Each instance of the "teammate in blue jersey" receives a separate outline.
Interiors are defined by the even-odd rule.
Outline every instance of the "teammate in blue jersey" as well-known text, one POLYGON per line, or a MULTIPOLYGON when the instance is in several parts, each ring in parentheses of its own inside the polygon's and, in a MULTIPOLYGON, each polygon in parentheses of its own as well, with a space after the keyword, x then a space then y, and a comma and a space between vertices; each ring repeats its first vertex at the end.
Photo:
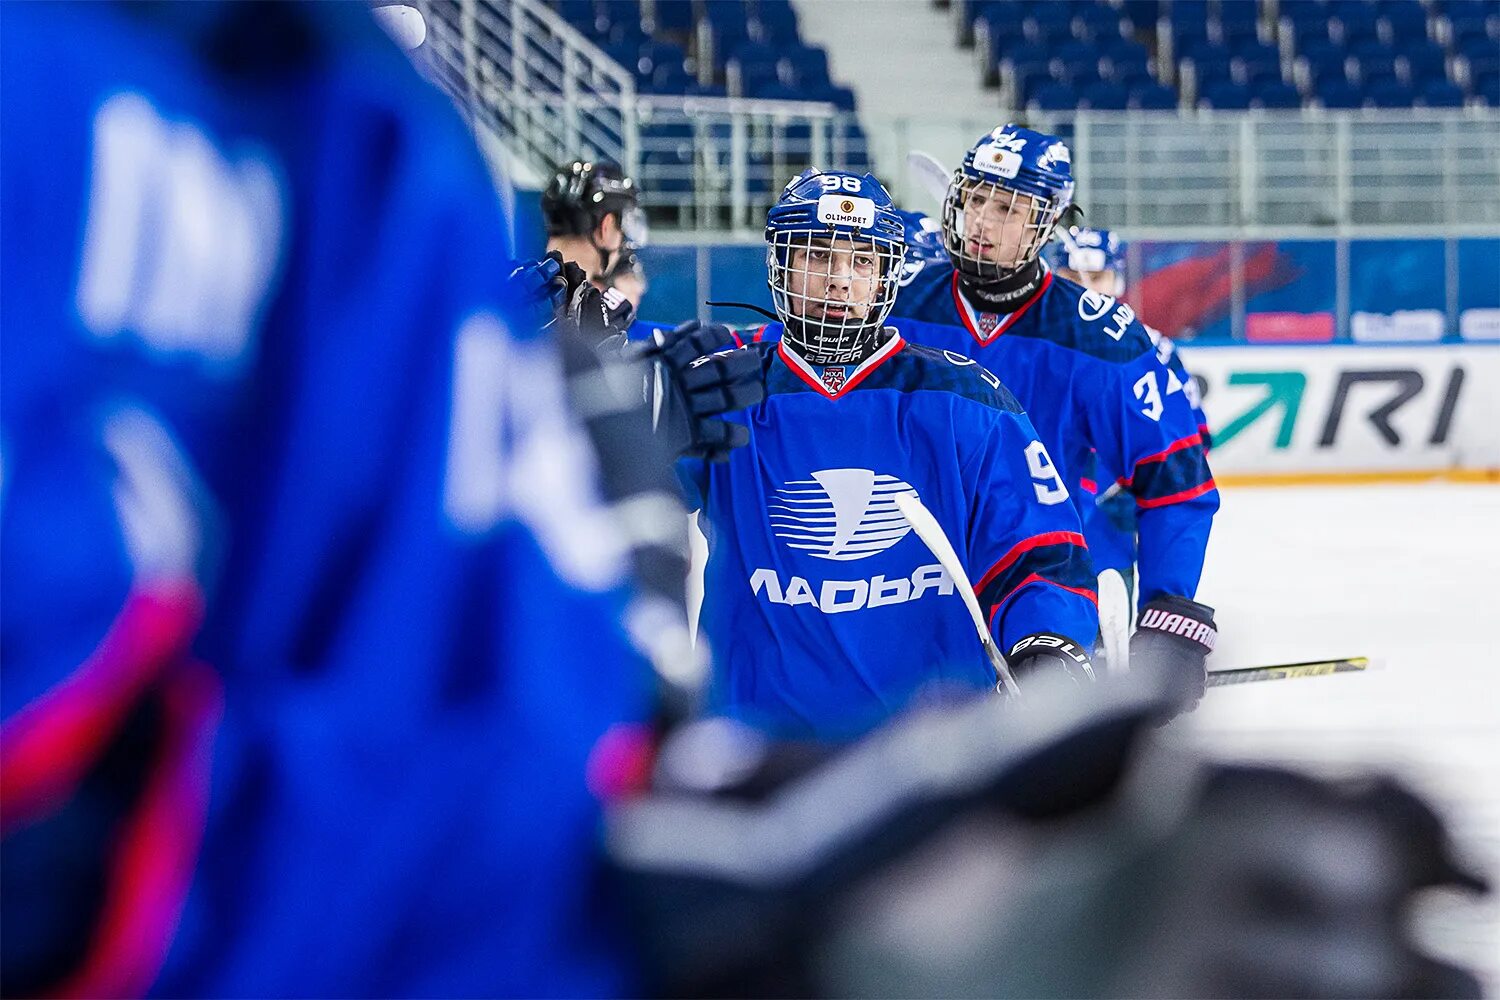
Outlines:
POLYGON ((1057 464, 1054 471, 1063 483, 1076 483, 1097 455, 1102 467, 1119 471, 1116 483, 1133 496, 1139 512, 1139 584, 1140 624, 1131 642, 1181 690, 1183 705, 1195 703, 1206 679, 1205 661, 1217 637, 1211 609, 1194 601, 1218 497, 1191 406, 1183 393, 1169 391, 1173 377, 1129 305, 1056 276, 1039 254, 1073 197, 1069 150, 1058 138, 1008 124, 979 139, 953 174, 944 204, 943 231, 949 262, 925 266, 904 290, 893 314, 917 325, 898 324, 908 339, 975 358, 1004 381, 1027 411, 1057 464))
POLYGON ((631 969, 596 890, 593 863, 599 805, 584 780, 593 749, 609 728, 649 712, 649 674, 622 641, 621 538, 601 516, 590 449, 567 411, 555 348, 519 318, 496 265, 508 238, 488 175, 457 115, 375 27, 364 4, 200 4, 7 6, 0 41, 3 322, 0 326, 0 551, 3 557, 0 807, 4 813, 4 995, 171 996, 372 995, 597 995, 633 991, 631 969))
POLYGON ((785 737, 851 738, 924 696, 988 690, 997 682, 953 583, 899 511, 893 496, 912 492, 932 511, 961 556, 1000 650, 1007 650, 1023 691, 1028 671, 1058 665, 1081 677, 1093 675, 1083 647, 1098 630, 1092 574, 1076 513, 1028 419, 997 379, 966 357, 913 345, 884 325, 900 286, 903 228, 884 189, 869 175, 808 171, 790 183, 767 216, 768 282, 786 333, 778 342, 751 343, 764 371, 766 399, 743 413, 749 441, 721 463, 684 462, 681 470, 693 505, 700 506, 709 547, 701 622, 716 656, 711 707, 785 737))
MULTIPOLYGON (((1116 484, 1118 476, 1095 464, 1079 482, 1085 495, 1079 501, 1089 548, 1099 579, 1101 634, 1107 662, 1128 665, 1128 636, 1134 617, 1137 508, 1134 496, 1116 484), (1096 496, 1094 505, 1087 504, 1087 495, 1096 496)), ((1126 292, 1126 243, 1114 231, 1074 226, 1057 232, 1045 255, 1055 273, 1093 292, 1122 299, 1126 292)), ((1210 433, 1197 388, 1173 342, 1148 324, 1144 327, 1169 371, 1165 389, 1166 394, 1182 393, 1188 400, 1206 453, 1211 447, 1210 433)))

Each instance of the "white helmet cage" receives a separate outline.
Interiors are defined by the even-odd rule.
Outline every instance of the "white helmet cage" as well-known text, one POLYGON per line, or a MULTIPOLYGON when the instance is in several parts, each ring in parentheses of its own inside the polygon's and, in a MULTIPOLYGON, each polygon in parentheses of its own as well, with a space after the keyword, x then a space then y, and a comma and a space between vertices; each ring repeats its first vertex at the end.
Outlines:
POLYGON ((1064 209, 1061 200, 1026 193, 992 182, 969 177, 961 168, 953 173, 943 207, 943 230, 945 246, 956 268, 963 274, 979 282, 989 282, 1004 278, 1031 263, 1045 246, 1064 209))
POLYGON ((784 324, 784 339, 812 362, 823 364, 856 363, 862 359, 874 334, 880 329, 895 303, 903 257, 901 244, 864 235, 847 235, 821 231, 776 232, 767 245, 768 282, 777 312, 784 324))

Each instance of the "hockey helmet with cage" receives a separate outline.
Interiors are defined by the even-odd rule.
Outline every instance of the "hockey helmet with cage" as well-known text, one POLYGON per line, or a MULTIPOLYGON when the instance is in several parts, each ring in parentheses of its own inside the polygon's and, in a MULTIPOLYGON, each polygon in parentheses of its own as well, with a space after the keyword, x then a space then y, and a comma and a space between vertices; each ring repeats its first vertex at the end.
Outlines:
POLYGON ((1074 188, 1068 146, 1057 137, 1009 123, 985 135, 965 155, 961 165, 953 173, 943 205, 943 229, 946 249, 957 271, 977 283, 986 284, 1008 277, 1030 264, 1038 256, 1058 222, 1072 203, 1074 188))
POLYGON ((644 216, 639 207, 637 186, 617 164, 601 161, 574 160, 559 167, 541 197, 542 212, 548 236, 592 236, 604 218, 611 214, 617 215, 625 241, 638 247, 646 244, 647 234, 644 216))
POLYGON ((1081 274, 1095 274, 1109 272, 1115 274, 1115 287, 1105 292, 1118 297, 1124 294, 1127 243, 1111 230, 1074 226, 1057 230, 1056 238, 1047 248, 1047 259, 1054 269, 1065 269, 1081 274))
POLYGON ((790 181, 768 213, 766 229, 768 281, 776 311, 784 325, 784 340, 811 362, 826 364, 857 362, 882 327, 893 306, 901 277, 905 247, 903 222, 885 188, 871 175, 809 169, 790 181))

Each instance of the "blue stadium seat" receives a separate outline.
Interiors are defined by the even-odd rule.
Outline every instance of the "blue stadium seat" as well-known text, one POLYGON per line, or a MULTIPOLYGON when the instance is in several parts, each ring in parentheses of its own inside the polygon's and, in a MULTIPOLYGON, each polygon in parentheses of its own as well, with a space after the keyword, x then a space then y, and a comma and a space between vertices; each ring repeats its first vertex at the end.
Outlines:
POLYGON ((1344 54, 1337 49, 1327 50, 1319 49, 1314 53, 1303 56, 1301 60, 1301 69, 1310 90, 1319 90, 1325 82, 1332 81, 1348 82, 1344 54))
POLYGON ((662 94, 684 94, 696 83, 695 79, 686 72, 681 65, 671 64, 664 64, 657 67, 651 78, 650 88, 652 92, 662 94))
POLYGON ((789 0, 758 0, 753 20, 756 29, 755 33, 762 41, 782 43, 796 43, 799 37, 797 16, 789 0))
POLYGON ((1127 106, 1129 94, 1125 87, 1117 83, 1101 81, 1084 88, 1079 94, 1079 106, 1097 110, 1124 110, 1127 106))
POLYGON ((1071 76, 1076 68, 1086 65, 1093 65, 1097 76, 1097 66, 1100 56, 1099 50, 1089 42, 1071 38, 1056 47, 1054 56, 1062 63, 1065 69, 1065 75, 1071 76))
POLYGON ((639 79, 646 80, 652 79, 660 69, 671 67, 685 73, 686 54, 680 46, 669 42, 659 42, 651 41, 638 47, 634 68, 639 79))
POLYGON ((1411 87, 1393 78, 1374 83, 1367 91, 1367 102, 1377 108, 1399 108, 1412 106, 1415 101, 1415 94, 1411 87))
POLYGON ((1251 95, 1248 88, 1231 80, 1226 79, 1217 81, 1200 90, 1198 106, 1224 110, 1244 110, 1249 108, 1251 103, 1251 95))
POLYGON ((1472 91, 1475 96, 1482 99, 1492 108, 1500 108, 1500 70, 1476 77, 1472 91))
POLYGON ((1060 111, 1073 109, 1077 106, 1078 98, 1073 89, 1066 84, 1055 81, 1048 81, 1037 87, 1031 94, 1027 102, 1027 108, 1038 111, 1060 111))
POLYGON ((826 50, 820 48, 797 44, 783 48, 779 66, 782 83, 792 86, 821 87, 830 83, 826 50))
POLYGON ((1363 96, 1359 90, 1343 78, 1329 78, 1319 84, 1314 93, 1318 101, 1323 107, 1331 109, 1346 109, 1363 107, 1363 96))
POLYGON ((1055 3, 1033 9, 1022 22, 1023 30, 1027 39, 1035 44, 1058 45, 1072 36, 1070 5, 1065 3, 1055 3))
MULTIPOLYGON (((1248 23, 1241 23, 1219 22, 1210 36, 1218 39, 1219 43, 1236 50, 1248 45, 1259 44, 1261 40, 1256 22, 1252 21, 1248 23)), ((1253 6, 1253 4, 1247 4, 1243 6, 1253 6)))
POLYGON ((1465 102, 1463 91, 1455 84, 1446 80, 1430 80, 1418 91, 1418 101, 1422 106, 1437 108, 1453 108, 1462 107, 1465 102))
POLYGON ((1301 107, 1301 98, 1295 87, 1279 80, 1265 83, 1252 90, 1252 106, 1268 109, 1295 109, 1301 107))
POLYGON ((1355 77, 1367 91, 1377 83, 1398 78, 1396 56, 1390 51, 1378 52, 1367 49, 1364 53, 1351 58, 1350 62, 1355 66, 1355 77))
POLYGON ((1086 88, 1104 81, 1097 62, 1086 61, 1062 65, 1059 75, 1063 82, 1067 82, 1075 91, 1080 93, 1086 88))
POLYGON ((1467 64, 1469 74, 1471 78, 1478 78, 1500 70, 1500 46, 1475 39, 1458 52, 1458 56, 1467 64))
POLYGON ((1407 81, 1415 85, 1428 81, 1447 79, 1446 61, 1447 57, 1442 47, 1424 38, 1420 42, 1413 43, 1402 49, 1398 61, 1405 64, 1405 74, 1407 81))
POLYGON ((1076 28, 1081 28, 1085 35, 1093 40, 1104 41, 1123 37, 1121 27, 1122 19, 1120 11, 1106 3, 1078 4, 1074 9, 1074 23, 1076 28))
POLYGON ((1319 47, 1331 44, 1328 22, 1322 19, 1292 22, 1292 36, 1296 53, 1301 54, 1314 47, 1319 47))
POLYGON ((1161 7, 1160 0, 1123 0, 1122 11, 1136 29, 1146 29, 1154 27, 1156 22, 1161 17, 1161 7))
POLYGON ((556 7, 557 13, 571 25, 582 30, 591 30, 596 12, 593 0, 557 0, 556 7))
POLYGON ((1172 110, 1178 108, 1178 97, 1172 89, 1155 82, 1151 82, 1142 85, 1133 90, 1127 103, 1130 108, 1142 110, 1172 110))
POLYGON ((1420 0, 1386 0, 1378 10, 1378 27, 1381 40, 1391 45, 1398 46, 1428 36, 1428 15, 1420 0))
POLYGON ((1105 50, 1101 59, 1106 65, 1107 75, 1121 83, 1149 75, 1149 57, 1146 48, 1133 40, 1121 39, 1119 43, 1105 50))
POLYGON ((650 29, 652 34, 668 33, 686 35, 691 32, 695 22, 695 18, 692 0, 654 0, 653 7, 654 14, 650 29))
POLYGON ((1261 80, 1281 78, 1281 64, 1279 50, 1274 46, 1259 42, 1236 49, 1231 64, 1236 76, 1242 83, 1251 84, 1261 80))

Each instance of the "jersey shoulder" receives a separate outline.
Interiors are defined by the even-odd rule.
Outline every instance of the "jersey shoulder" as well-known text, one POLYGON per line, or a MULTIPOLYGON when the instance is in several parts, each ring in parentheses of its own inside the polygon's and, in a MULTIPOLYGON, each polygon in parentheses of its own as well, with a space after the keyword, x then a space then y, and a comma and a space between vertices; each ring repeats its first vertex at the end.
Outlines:
POLYGON ((1048 287, 1034 307, 1035 315, 1030 323, 1019 323, 1005 335, 1042 340, 1106 363, 1129 363, 1155 351, 1145 326, 1137 317, 1132 307, 1112 296, 1088 290, 1076 283, 1054 273, 1048 287))
POLYGON ((1024 413, 1016 398, 1000 379, 974 359, 954 352, 908 342, 885 366, 885 378, 868 386, 872 388, 892 388, 904 391, 926 391, 947 392, 1002 412, 1024 413))

